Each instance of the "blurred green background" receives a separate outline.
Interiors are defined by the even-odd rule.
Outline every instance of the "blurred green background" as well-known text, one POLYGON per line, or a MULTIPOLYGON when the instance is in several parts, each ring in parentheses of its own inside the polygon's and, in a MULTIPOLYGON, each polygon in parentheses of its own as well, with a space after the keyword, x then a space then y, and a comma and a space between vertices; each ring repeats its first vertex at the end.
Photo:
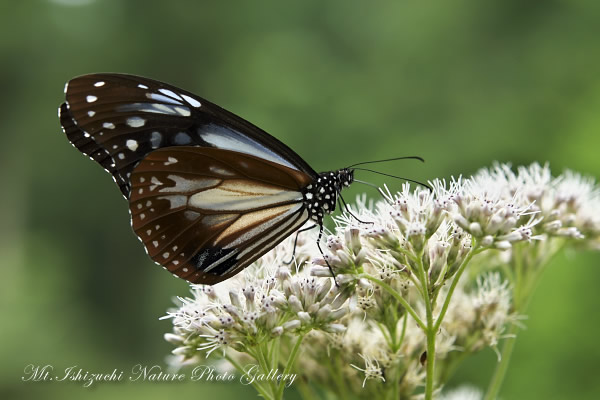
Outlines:
MULTIPOLYGON (((20 381, 26 364, 53 364, 58 371, 74 365, 96 372, 129 369, 135 364, 162 364, 172 347, 161 339, 171 322, 159 320, 175 295, 188 295, 187 283, 172 278, 148 259, 129 226, 127 206, 108 174, 71 147, 60 129, 55 111, 63 99, 63 83, 76 75, 93 72, 126 72, 155 78, 192 91, 246 118, 289 144, 317 170, 338 168, 358 161, 417 154, 427 158, 427 164, 407 162, 382 166, 382 170, 422 180, 471 173, 495 160, 518 164, 549 161, 555 174, 567 168, 600 177, 600 1, 454 1, 450 2, 260 1, 253 2, 40 0, 3 2, 0 19, 0 195, 2 275, 0 282, 0 398, 142 398, 150 400, 176 395, 222 399, 255 395, 252 389, 235 384, 100 384, 89 390, 76 383, 34 383, 20 381)), ((521 334, 503 392, 505 399, 600 399, 600 314, 599 271, 600 254, 589 252, 563 254, 548 268, 531 307, 526 330, 521 334)), ((496 361, 489 348, 465 364, 453 381, 485 387, 496 361)), ((380 177, 362 175, 363 179, 382 184, 380 177)), ((402 183, 390 180, 391 187, 398 189, 402 183)), ((365 188, 355 187, 349 199, 365 188)))

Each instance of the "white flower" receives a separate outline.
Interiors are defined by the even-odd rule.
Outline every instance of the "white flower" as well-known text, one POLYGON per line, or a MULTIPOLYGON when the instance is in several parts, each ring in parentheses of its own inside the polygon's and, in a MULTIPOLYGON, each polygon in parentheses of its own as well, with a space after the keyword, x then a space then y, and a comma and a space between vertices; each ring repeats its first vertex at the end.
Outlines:
POLYGON ((362 354, 358 354, 364 360, 365 364, 364 368, 361 368, 353 364, 351 364, 352 367, 364 373, 365 377, 362 384, 363 388, 365 385, 367 380, 371 379, 380 380, 385 382, 385 378, 384 378, 382 369, 380 367, 378 360, 363 356, 362 354))

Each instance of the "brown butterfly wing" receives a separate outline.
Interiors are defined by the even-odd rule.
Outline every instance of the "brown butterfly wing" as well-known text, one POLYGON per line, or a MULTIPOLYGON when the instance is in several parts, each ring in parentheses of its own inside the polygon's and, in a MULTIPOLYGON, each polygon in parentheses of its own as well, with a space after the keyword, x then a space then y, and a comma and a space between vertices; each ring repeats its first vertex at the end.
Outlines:
POLYGON ((145 246, 147 252, 152 259, 176 275, 193 283, 214 284, 234 275, 274 247, 306 222, 309 216, 304 206, 301 190, 312 182, 312 178, 303 172, 260 158, 239 152, 212 148, 180 146, 155 150, 147 155, 132 172, 130 204, 132 227, 145 246))

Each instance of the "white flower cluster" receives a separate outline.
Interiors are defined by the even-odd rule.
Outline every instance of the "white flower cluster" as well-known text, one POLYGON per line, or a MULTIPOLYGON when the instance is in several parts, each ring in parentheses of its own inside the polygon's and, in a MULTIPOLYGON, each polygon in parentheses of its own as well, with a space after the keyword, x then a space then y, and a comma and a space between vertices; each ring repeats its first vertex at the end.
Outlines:
POLYGON ((239 351, 245 351, 247 346, 251 346, 287 333, 317 329, 332 333, 342 332, 347 328, 338 322, 349 311, 346 302, 349 294, 341 292, 333 283, 331 279, 318 279, 309 275, 307 270, 291 273, 289 267, 276 267, 282 263, 278 257, 284 253, 280 251, 266 257, 254 267, 220 285, 193 287, 193 298, 178 298, 182 304, 179 309, 169 312, 167 316, 173 319, 174 332, 164 336, 167 340, 179 347, 173 352, 184 360, 194 357, 199 350, 209 355, 216 349, 226 350, 227 346, 239 351))
MULTIPOLYGON (((516 245, 525 253, 539 243, 553 241, 574 241, 600 247, 600 195, 594 181, 569 172, 553 179, 547 166, 533 165, 512 171, 506 164, 480 171, 471 178, 431 181, 432 191, 420 187, 412 191, 407 183, 395 196, 388 192, 383 201, 368 205, 360 198, 353 212, 336 218, 336 231, 328 236, 324 256, 314 244, 315 235, 301 235, 295 255, 298 267, 292 268, 281 262, 292 254, 292 237, 254 265, 232 279, 214 286, 194 288, 192 298, 182 299, 180 308, 167 314, 173 319, 174 331, 165 337, 178 347, 173 351, 183 361, 221 349, 232 359, 242 363, 249 356, 255 359, 266 344, 281 346, 268 354, 290 354, 294 338, 304 337, 295 370, 303 375, 302 382, 314 382, 342 397, 347 391, 358 397, 379 397, 387 391, 392 397, 411 398, 426 384, 426 365, 435 357, 438 392, 464 354, 489 346, 495 349, 508 324, 516 324, 519 318, 512 303, 514 276, 505 268, 500 272, 488 272, 499 265, 480 253, 502 251, 510 258, 516 245), (428 347, 428 335, 434 335, 435 347, 428 347), (434 354, 427 354, 427 348, 436 350, 434 354), (467 264, 470 272, 462 276, 467 264), (334 282, 329 266, 335 274, 334 282)), ((274 365, 287 367, 283 356, 274 365)))

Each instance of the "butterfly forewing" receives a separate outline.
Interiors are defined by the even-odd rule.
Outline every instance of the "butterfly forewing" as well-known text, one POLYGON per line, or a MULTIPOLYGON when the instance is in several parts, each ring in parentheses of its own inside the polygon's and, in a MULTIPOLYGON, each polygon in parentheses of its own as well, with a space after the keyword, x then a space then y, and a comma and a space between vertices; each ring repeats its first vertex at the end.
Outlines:
POLYGON ((131 177, 131 187, 130 207, 133 229, 144 244, 151 258, 178 276, 195 283, 216 283, 235 274, 275 246, 306 222, 308 215, 303 202, 302 189, 312 182, 312 177, 300 171, 257 157, 233 151, 211 148, 180 146, 153 151, 136 166, 131 177))
POLYGON ((145 156, 156 149, 175 146, 198 146, 224 149, 249 154, 304 173, 314 178, 316 174, 308 164, 287 146, 250 123, 194 94, 154 80, 123 74, 91 74, 75 78, 66 85, 66 103, 59 109, 62 126, 73 145, 99 163, 112 174, 125 197, 129 198, 131 187, 130 179, 132 171, 145 156))

